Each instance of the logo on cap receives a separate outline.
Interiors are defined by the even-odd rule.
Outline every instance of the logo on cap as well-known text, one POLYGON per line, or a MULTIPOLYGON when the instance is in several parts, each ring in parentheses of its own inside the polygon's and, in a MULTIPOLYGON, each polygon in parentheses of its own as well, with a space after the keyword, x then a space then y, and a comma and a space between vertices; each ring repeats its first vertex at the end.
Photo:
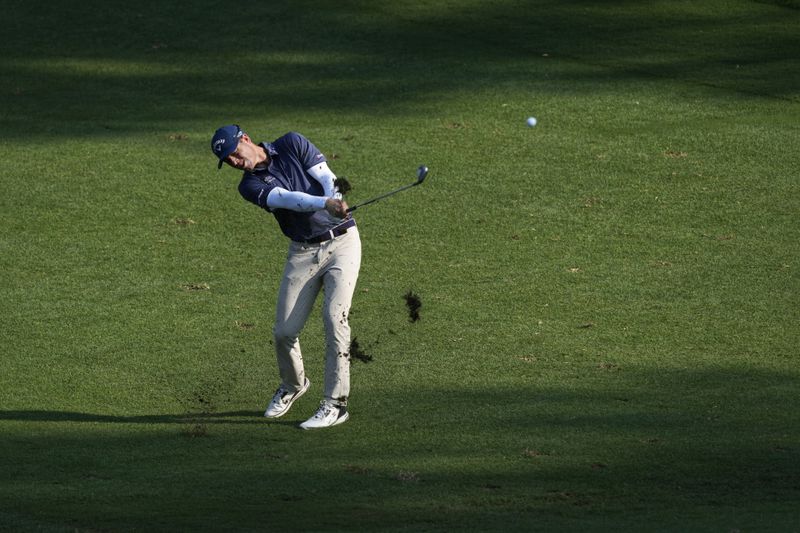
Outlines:
POLYGON ((238 125, 228 125, 217 129, 211 141, 211 148, 219 160, 218 168, 221 168, 223 161, 237 149, 239 139, 245 134, 238 125))

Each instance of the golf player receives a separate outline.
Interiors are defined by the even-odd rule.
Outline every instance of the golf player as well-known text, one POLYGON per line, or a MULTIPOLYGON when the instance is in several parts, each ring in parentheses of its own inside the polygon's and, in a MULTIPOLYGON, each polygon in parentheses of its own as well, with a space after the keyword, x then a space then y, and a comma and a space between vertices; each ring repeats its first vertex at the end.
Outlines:
POLYGON ((325 156, 305 137, 297 133, 289 133, 272 142, 255 143, 238 125, 228 125, 217 129, 210 145, 219 162, 218 169, 225 163, 243 172, 238 192, 248 201, 273 214, 284 234, 291 240, 278 296, 275 322, 273 331, 279 372, 281 383, 264 413, 267 418, 277 418, 286 414, 294 402, 309 389, 310 383, 306 376, 298 337, 322 288, 324 294, 323 315, 326 339, 326 355, 323 399, 315 414, 299 426, 304 429, 322 428, 341 424, 349 418, 347 407, 350 384, 350 332, 348 317, 360 267, 361 245, 355 222, 335 183, 336 177, 327 164, 325 156))

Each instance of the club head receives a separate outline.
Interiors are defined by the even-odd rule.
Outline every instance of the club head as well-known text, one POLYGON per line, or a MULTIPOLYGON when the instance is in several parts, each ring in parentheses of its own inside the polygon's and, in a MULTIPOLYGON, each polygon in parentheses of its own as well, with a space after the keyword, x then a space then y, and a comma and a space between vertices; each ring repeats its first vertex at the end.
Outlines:
POLYGON ((417 176, 418 180, 416 184, 421 184, 426 177, 428 173, 428 167, 424 165, 421 165, 417 170, 417 176))

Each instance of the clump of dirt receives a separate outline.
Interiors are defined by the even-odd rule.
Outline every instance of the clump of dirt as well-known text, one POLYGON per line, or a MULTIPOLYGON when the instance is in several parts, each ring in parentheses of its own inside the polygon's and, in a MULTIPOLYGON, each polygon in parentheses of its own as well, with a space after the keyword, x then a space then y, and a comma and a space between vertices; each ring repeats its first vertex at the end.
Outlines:
POLYGON ((345 177, 339 177, 334 180, 334 185, 338 190, 343 195, 349 192, 352 188, 349 182, 345 177))
POLYGON ((175 393, 176 400, 183 406, 185 413, 181 418, 183 425, 181 433, 185 437, 196 438, 209 436, 209 424, 213 422, 213 418, 219 411, 220 404, 230 401, 229 392, 234 389, 233 378, 227 378, 220 376, 195 385, 194 389, 188 394, 175 393))
POLYGON ((410 289, 404 296, 409 313, 409 320, 412 322, 417 322, 420 318, 419 310, 422 305, 421 301, 418 295, 414 294, 410 289))
POLYGON ((183 436, 193 438, 204 437, 208 436, 208 427, 205 418, 213 414, 216 410, 214 403, 210 396, 202 392, 197 392, 192 395, 192 398, 188 399, 189 407, 186 414, 188 418, 185 421, 187 425, 181 432, 183 436))
POLYGON ((356 336, 351 340, 350 349, 350 354, 351 358, 354 358, 366 363, 373 361, 373 357, 363 351, 358 342, 356 336))
MULTIPOLYGON (((212 397, 210 394, 202 392, 198 392, 193 395, 196 408, 199 413, 205 415, 213 414, 216 410, 215 403, 212 399, 212 397)), ((211 392, 216 392, 214 391, 208 391, 211 392)))

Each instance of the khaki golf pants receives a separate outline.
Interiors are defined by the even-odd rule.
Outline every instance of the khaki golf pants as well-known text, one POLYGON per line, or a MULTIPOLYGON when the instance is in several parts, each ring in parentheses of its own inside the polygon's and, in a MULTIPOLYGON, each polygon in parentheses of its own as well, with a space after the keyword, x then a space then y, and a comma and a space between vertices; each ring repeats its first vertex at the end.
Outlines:
POLYGON ((318 293, 322 289, 324 293, 324 301, 322 310, 326 339, 324 398, 336 405, 346 405, 350 390, 350 330, 348 317, 360 267, 361 255, 361 245, 357 228, 353 227, 340 236, 318 244, 291 243, 278 297, 275 326, 273 330, 279 371, 283 386, 290 391, 300 390, 305 379, 304 365, 299 340, 299 336, 312 310, 318 293))

